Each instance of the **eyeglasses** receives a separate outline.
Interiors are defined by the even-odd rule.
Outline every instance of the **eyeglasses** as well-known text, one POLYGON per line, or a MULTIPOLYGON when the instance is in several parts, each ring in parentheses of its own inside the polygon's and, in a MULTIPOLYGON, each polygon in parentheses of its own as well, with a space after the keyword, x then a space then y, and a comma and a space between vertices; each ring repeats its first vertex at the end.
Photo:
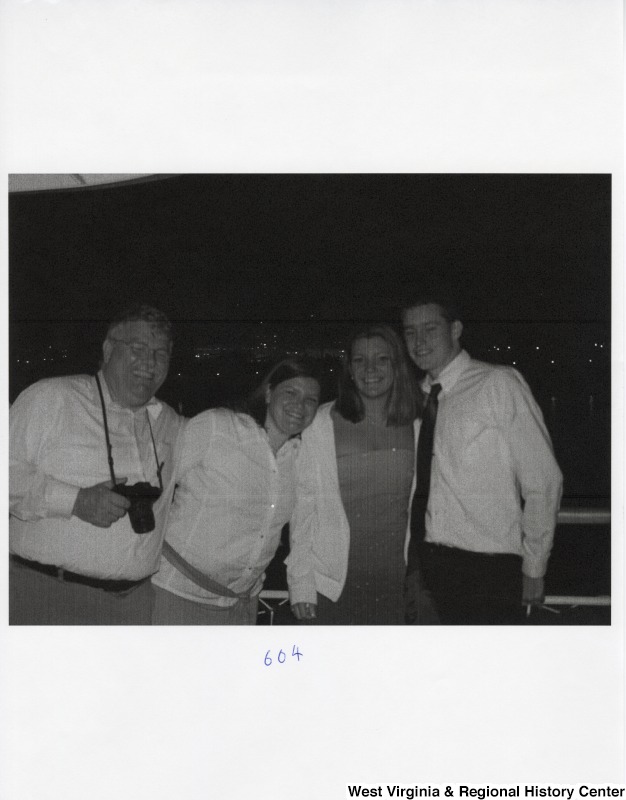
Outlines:
POLYGON ((143 360, 148 360, 152 354, 157 364, 166 365, 170 362, 170 351, 163 348, 153 349, 144 344, 136 341, 130 341, 108 337, 112 341, 126 346, 130 351, 133 357, 143 360))

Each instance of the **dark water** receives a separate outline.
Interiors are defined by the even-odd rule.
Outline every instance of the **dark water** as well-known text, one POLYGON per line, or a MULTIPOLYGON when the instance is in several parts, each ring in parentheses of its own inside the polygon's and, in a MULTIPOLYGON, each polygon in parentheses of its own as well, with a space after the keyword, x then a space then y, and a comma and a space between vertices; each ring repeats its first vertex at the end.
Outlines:
POLYGON ((610 407, 590 395, 575 397, 564 397, 538 398, 553 442, 556 457, 564 475, 564 505, 586 505, 604 507, 610 506, 610 462, 611 458, 610 423, 610 407))
MULTIPOLYGON (((546 401, 540 398, 545 419, 553 441, 556 456, 564 475, 564 487, 563 508, 586 507, 610 509, 611 475, 610 465, 611 451, 610 406, 599 396, 586 395, 581 397, 557 396, 546 401)), ((611 591, 611 525, 580 526, 576 525, 559 525, 556 530, 554 546, 546 578, 546 593, 554 595, 609 595, 611 591)), ((548 619, 545 624, 566 623, 570 616, 572 624, 607 624, 610 620, 610 608, 581 608, 573 612, 561 609, 562 620, 548 619)))

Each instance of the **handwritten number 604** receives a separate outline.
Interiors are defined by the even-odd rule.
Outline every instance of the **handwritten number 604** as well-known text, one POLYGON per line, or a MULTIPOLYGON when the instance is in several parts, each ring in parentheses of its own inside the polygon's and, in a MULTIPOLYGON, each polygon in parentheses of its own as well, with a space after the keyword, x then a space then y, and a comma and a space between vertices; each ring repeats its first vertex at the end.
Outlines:
MULTIPOLYGON (((292 657, 296 657, 298 662, 303 655, 298 649, 297 645, 293 645, 292 652, 292 657)), ((269 650, 265 653, 264 662, 265 666, 269 666, 274 662, 270 655, 271 651, 269 650)), ((280 649, 277 655, 277 662, 283 664, 286 660, 286 655, 284 651, 280 649)))

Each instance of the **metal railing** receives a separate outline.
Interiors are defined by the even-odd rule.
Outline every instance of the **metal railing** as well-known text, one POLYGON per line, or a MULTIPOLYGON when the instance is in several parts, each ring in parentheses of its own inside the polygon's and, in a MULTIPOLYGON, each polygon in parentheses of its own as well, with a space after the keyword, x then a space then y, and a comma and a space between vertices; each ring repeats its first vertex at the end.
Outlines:
POLYGON ((557 518, 557 524, 598 525, 603 525, 610 524, 611 518, 611 513, 609 509, 575 508, 568 508, 559 510, 557 518))
MULTIPOLYGON (((611 523, 611 512, 607 509, 577 508, 566 508, 559 511, 557 519, 557 525, 606 525, 611 523)), ((611 606, 611 595, 588 596, 566 595, 547 595, 544 601, 543 608, 550 611, 552 606, 568 606, 574 608, 578 606, 611 606)), ((288 602, 288 592, 284 590, 263 590, 260 595, 261 613, 270 613, 270 624, 272 624, 275 611, 269 601, 275 601, 278 607, 288 602)))
MULTIPOLYGON (((559 511, 556 524, 563 525, 606 525, 611 523, 611 513, 609 509, 578 508, 566 508, 559 511)), ((547 595, 543 606, 548 607, 554 605, 566 605, 571 607, 582 606, 611 606, 611 595, 589 596, 557 595, 547 595)))

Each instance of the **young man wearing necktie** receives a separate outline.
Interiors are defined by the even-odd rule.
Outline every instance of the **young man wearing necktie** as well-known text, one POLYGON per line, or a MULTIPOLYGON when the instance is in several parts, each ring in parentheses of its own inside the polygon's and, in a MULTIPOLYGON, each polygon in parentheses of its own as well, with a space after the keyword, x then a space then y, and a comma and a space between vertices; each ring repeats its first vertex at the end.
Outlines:
POLYGON ((440 297, 422 296, 403 308, 402 317, 405 341, 412 360, 425 374, 421 385, 427 399, 418 446, 415 493, 412 504, 407 578, 418 572, 432 596, 443 624, 517 624, 523 620, 523 605, 542 603, 544 595, 544 577, 552 545, 563 481, 540 410, 526 382, 515 369, 473 360, 460 344, 463 327, 455 308, 440 297))

